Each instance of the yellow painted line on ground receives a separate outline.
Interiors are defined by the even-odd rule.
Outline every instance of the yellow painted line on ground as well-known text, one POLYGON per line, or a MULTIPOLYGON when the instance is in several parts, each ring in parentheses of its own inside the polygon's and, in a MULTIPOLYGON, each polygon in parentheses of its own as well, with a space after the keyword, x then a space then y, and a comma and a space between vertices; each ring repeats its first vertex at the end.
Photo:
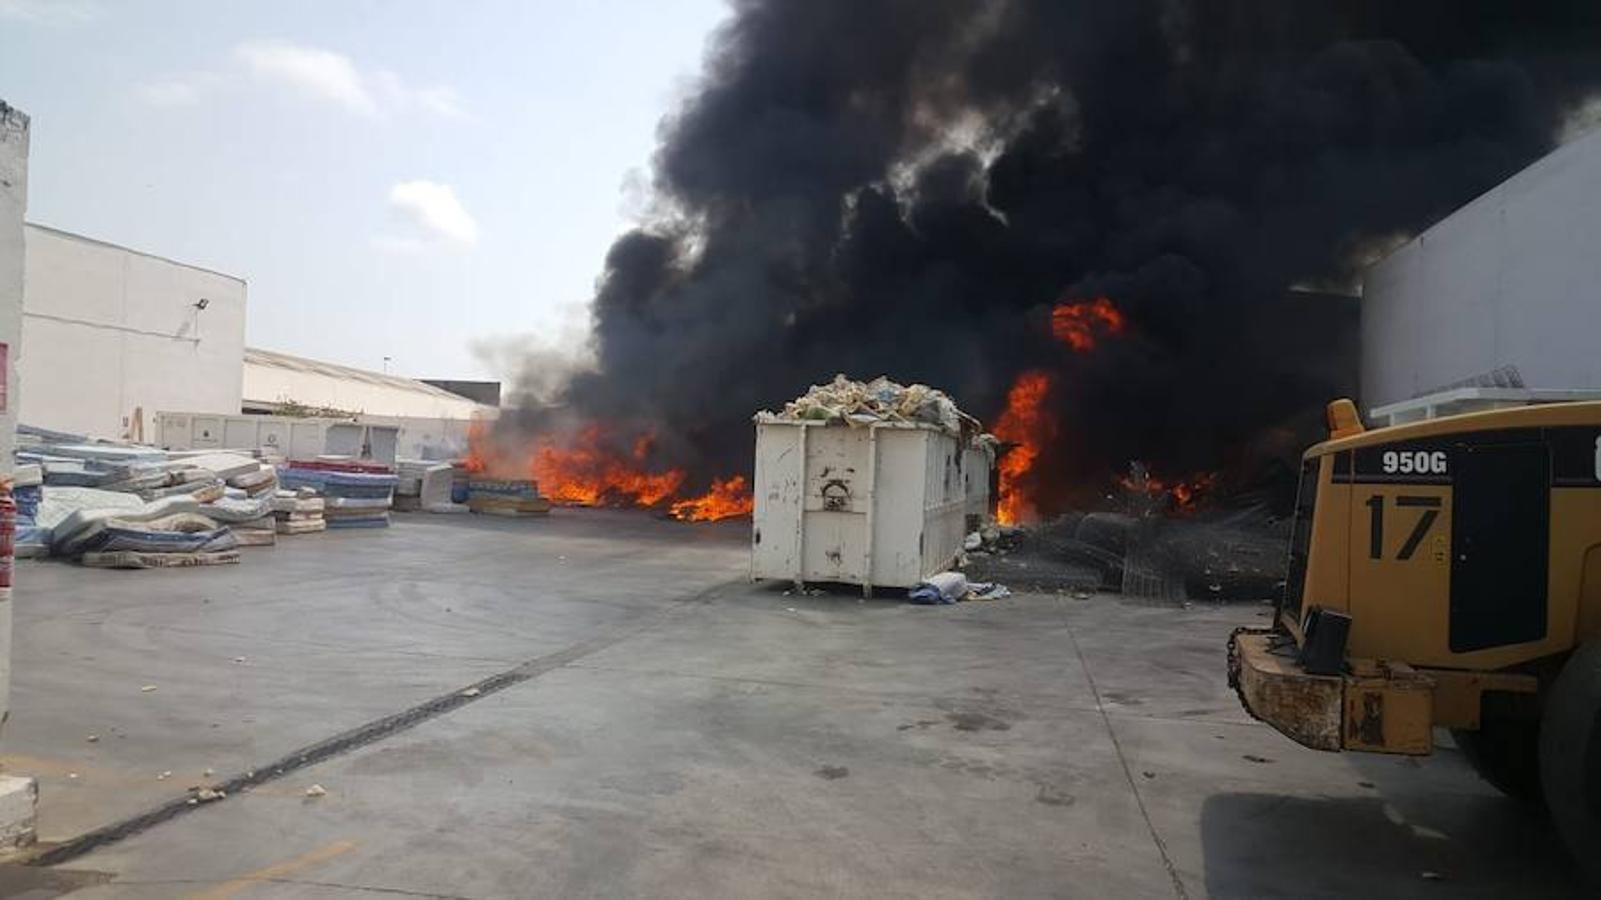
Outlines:
POLYGON ((224 900, 257 883, 274 879, 284 878, 348 852, 357 846, 354 841, 337 841, 320 848, 290 859, 250 872, 207 889, 186 895, 188 900, 224 900))

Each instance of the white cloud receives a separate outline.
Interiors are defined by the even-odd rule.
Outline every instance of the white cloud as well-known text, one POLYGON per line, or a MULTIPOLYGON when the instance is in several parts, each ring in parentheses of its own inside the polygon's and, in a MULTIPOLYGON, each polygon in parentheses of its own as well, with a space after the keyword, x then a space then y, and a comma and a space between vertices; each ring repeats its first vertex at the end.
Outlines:
MULTIPOLYGON (((475 243, 478 236, 478 225, 461 203, 450 186, 424 179, 398 183, 391 188, 388 201, 393 212, 414 226, 428 239, 467 245, 475 243)), ((421 248, 414 243, 418 239, 381 237, 374 241, 384 243, 382 249, 397 250, 413 250, 421 248)))
POLYGON ((410 112, 416 110, 446 118, 460 119, 468 117, 462 102, 454 89, 444 85, 412 90, 397 73, 384 69, 364 69, 348 56, 326 49, 277 41, 246 41, 234 48, 234 57, 260 80, 286 88, 306 97, 340 106, 356 114, 372 117, 410 112))
POLYGON ((100 4, 91 0, 0 0, 0 18, 49 25, 71 25, 87 23, 98 18, 101 12, 100 4))
POLYGON ((454 89, 441 85, 416 91, 415 98, 419 107, 427 111, 446 118, 459 119, 468 118, 468 114, 462 104, 461 99, 454 89))
POLYGON ((214 74, 201 72, 160 77, 136 84, 133 88, 134 96, 147 105, 159 107, 176 107, 194 105, 217 84, 218 79, 214 74))
POLYGON ((361 74, 350 58, 333 51, 272 41, 252 41, 237 45, 234 56, 261 79, 283 85, 305 96, 342 106, 353 112, 364 115, 377 115, 378 107, 361 74))
POLYGON ((419 253, 427 249, 430 243, 419 238, 388 235, 378 235, 371 238, 371 244, 373 248, 382 252, 398 255, 409 255, 419 253))

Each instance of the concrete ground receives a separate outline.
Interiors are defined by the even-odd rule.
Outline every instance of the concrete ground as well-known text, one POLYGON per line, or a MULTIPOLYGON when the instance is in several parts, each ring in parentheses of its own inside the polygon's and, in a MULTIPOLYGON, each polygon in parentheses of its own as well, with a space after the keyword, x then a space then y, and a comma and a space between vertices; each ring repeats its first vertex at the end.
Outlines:
POLYGON ((11 719, 4 734, 4 769, 41 778, 41 839, 89 851, 55 867, 0 870, 0 894, 73 897, 650 896, 1121 897, 1580 896, 1572 870, 1543 820, 1483 786, 1449 748, 1428 761, 1308 752, 1245 716, 1224 682, 1223 640, 1234 625, 1265 622, 1261 606, 1152 608, 1105 596, 1018 595, 998 602, 924 608, 843 593, 808 596, 743 581, 748 523, 688 526, 627 512, 561 510, 544 522, 405 515, 390 530, 289 538, 231 568, 109 573, 54 563, 22 563, 18 573, 11 719), (215 803, 185 807, 187 788, 240 776, 287 756, 290 771, 215 803), (72 839, 177 801, 172 818, 90 848, 72 839), (295 764, 303 749, 371 722, 379 726, 295 764))

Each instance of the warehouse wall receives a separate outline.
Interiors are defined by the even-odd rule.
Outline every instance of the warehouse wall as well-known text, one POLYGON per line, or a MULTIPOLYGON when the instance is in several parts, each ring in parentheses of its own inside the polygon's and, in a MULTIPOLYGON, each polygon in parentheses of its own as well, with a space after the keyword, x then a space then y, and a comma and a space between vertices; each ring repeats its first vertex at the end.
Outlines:
MULTIPOLYGON (((4 358, 0 360, 0 473, 8 474, 12 471, 19 384, 17 369, 20 357, 26 262, 24 220, 27 196, 27 178, 30 124, 27 116, 0 101, 0 346, 4 347, 4 358)), ((0 712, 3 708, 4 687, 0 685, 0 712)), ((0 658, 4 653, 5 641, 0 641, 0 658)))
POLYGON ((1367 408, 1414 397, 1509 366, 1515 367, 1525 386, 1533 388, 1601 388, 1601 353, 1596 353, 1595 316, 1601 305, 1601 252, 1597 252, 1596 235, 1601 234, 1601 130, 1562 147, 1420 235, 1366 273, 1362 313, 1362 401, 1367 408))
POLYGON ((143 430, 150 439, 155 411, 169 409, 236 414, 240 407, 246 295, 244 280, 30 223, 27 227, 27 282, 22 339, 28 348, 19 373, 28 387, 21 404, 21 420, 27 424, 102 437, 120 437, 143 430), (203 311, 194 305, 203 298, 209 302, 203 311))
MULTIPOLYGON (((0 453, 0 473, 12 473, 19 382, 17 376, 26 274, 24 215, 26 207, 30 122, 25 115, 0 100, 0 343, 6 347, 6 359, 0 362, 0 453)), ((8 718, 12 636, 12 609, 9 586, 0 591, 0 724, 8 718)), ((0 822, 0 830, 12 823, 0 822)), ((4 584, 11 585, 10 572, 4 584)))

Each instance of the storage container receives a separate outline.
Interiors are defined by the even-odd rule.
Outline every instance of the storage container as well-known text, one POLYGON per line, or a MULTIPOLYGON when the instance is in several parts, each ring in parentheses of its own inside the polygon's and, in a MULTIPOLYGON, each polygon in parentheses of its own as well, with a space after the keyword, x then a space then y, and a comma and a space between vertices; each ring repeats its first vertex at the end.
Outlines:
POLYGON ((873 586, 906 588, 952 565, 966 535, 987 508, 993 451, 935 426, 886 422, 859 426, 773 417, 757 419, 752 559, 752 578, 839 582, 861 585, 870 597, 873 586))

